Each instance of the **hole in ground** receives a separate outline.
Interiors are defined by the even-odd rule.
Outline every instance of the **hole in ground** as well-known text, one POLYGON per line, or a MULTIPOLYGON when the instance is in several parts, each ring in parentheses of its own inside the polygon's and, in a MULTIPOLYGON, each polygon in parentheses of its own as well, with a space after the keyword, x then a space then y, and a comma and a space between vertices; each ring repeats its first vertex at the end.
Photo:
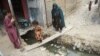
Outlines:
MULTIPOLYGON (((31 45, 37 42, 37 39, 36 41, 34 30, 30 30, 25 34, 20 37, 29 45, 31 45)), ((46 38, 51 36, 48 34, 43 34, 43 38, 45 39, 46 38)))
POLYGON ((30 30, 25 34, 20 37, 29 45, 31 45, 36 42, 37 42, 35 38, 34 31, 35 30, 30 30))

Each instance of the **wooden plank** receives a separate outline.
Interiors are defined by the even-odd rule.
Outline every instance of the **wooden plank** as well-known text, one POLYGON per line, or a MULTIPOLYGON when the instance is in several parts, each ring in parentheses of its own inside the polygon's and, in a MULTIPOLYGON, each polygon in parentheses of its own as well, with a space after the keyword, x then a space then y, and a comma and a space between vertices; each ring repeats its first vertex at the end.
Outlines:
POLYGON ((49 37, 45 39, 40 43, 36 43, 32 45, 27 46, 25 47, 25 51, 29 51, 33 49, 43 45, 44 44, 48 43, 50 41, 55 39, 56 38, 57 38, 62 35, 66 32, 67 34, 67 31, 71 30, 73 27, 71 25, 70 27, 63 29, 63 31, 62 32, 58 32, 50 37, 49 37))

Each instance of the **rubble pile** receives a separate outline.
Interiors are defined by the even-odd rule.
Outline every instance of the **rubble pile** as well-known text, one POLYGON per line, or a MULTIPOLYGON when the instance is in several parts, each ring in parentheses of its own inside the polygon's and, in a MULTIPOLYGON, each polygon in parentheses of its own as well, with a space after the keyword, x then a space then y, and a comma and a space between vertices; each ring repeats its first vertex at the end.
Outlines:
POLYGON ((97 40, 93 41, 89 41, 81 38, 81 37, 72 36, 66 35, 68 36, 63 36, 59 39, 56 41, 61 44, 62 44, 67 47, 70 46, 75 50, 84 51, 89 53, 93 53, 100 54, 100 41, 95 41, 97 40))

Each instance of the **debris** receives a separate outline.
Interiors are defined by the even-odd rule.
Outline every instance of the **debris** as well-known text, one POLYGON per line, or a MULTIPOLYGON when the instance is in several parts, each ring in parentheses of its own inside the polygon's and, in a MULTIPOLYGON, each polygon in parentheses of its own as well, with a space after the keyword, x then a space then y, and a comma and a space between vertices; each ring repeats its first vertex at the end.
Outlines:
POLYGON ((63 53, 60 51, 57 52, 61 55, 63 53))
POLYGON ((56 43, 54 46, 55 47, 57 47, 56 43))
POLYGON ((55 54, 55 56, 61 56, 59 54, 55 54))
POLYGON ((41 47, 40 46, 41 51, 45 51, 46 49, 47 48, 41 47))
POLYGON ((65 49, 64 45, 62 48, 63 49, 65 49))
POLYGON ((54 44, 51 44, 51 46, 54 46, 54 44))
POLYGON ((64 56, 66 54, 64 52, 60 51, 57 52, 61 55, 59 56, 64 56))
POLYGON ((77 48, 74 46, 73 49, 74 50, 77 48))
POLYGON ((60 48, 60 46, 56 46, 56 48, 60 48))

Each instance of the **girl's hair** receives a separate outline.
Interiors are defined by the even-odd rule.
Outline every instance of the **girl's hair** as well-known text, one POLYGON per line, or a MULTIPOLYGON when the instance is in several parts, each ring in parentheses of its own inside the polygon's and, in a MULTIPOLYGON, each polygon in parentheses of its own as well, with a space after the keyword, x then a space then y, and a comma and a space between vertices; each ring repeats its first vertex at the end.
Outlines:
POLYGON ((11 12, 7 10, 3 10, 5 16, 7 13, 9 13, 11 12))
POLYGON ((31 23, 34 25, 39 25, 38 21, 35 20, 31 23))

